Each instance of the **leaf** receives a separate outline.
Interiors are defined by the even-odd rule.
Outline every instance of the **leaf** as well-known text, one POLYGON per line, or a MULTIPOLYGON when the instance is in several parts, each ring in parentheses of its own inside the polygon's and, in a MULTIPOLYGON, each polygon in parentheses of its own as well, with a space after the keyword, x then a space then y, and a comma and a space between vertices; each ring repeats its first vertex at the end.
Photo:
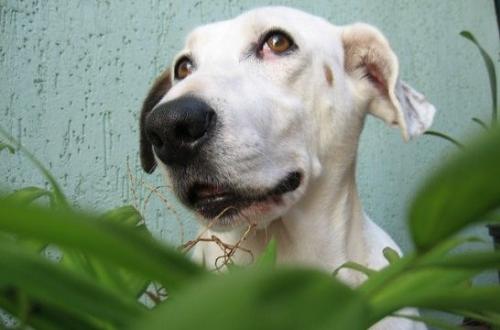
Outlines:
POLYGON ((369 277, 372 275, 376 273, 376 271, 358 263, 357 263, 349 261, 343 264, 336 269, 334 271, 332 275, 336 277, 341 269, 349 269, 357 271, 369 277))
POLYGON ((15 152, 15 148, 12 146, 6 143, 2 142, 0 142, 0 152, 5 149, 8 151, 9 151, 10 154, 14 154, 15 152))
POLYGON ((493 326, 497 326, 492 329, 497 329, 500 325, 500 313, 496 312, 495 313, 489 312, 472 312, 461 310, 453 310, 452 312, 457 315, 461 315, 468 318, 475 320, 484 322, 488 323, 493 326))
POLYGON ((252 268, 245 271, 213 277, 206 277, 178 294, 171 303, 167 302, 153 311, 151 316, 136 324, 132 329, 164 330, 168 324, 169 329, 184 330, 198 329, 211 330, 252 330, 256 329, 265 330, 285 329, 289 330, 318 329, 344 329, 357 330, 366 329, 367 307, 361 295, 325 274, 314 271, 285 269, 267 270, 252 268))
POLYGON ((139 226, 143 218, 142 216, 136 208, 130 205, 125 205, 127 206, 122 206, 111 210, 105 213, 102 217, 103 220, 121 224, 133 228, 139 226))
POLYGON ((89 257, 83 253, 70 250, 63 250, 63 257, 60 263, 61 266, 87 276, 95 282, 122 295, 139 298, 143 294, 149 283, 149 281, 143 277, 115 265, 107 263, 98 259, 89 257))
POLYGON ((485 215, 500 206, 500 177, 499 173, 500 165, 500 129, 496 129, 468 148, 466 152, 458 154, 450 161, 445 164, 428 179, 418 193, 411 206, 409 218, 411 234, 418 251, 426 251, 470 224, 482 221, 485 215))
POLYGON ((272 269, 276 266, 277 254, 277 241, 273 238, 272 238, 267 245, 263 252, 257 260, 255 264, 256 267, 263 269, 272 269))
POLYGON ((415 292, 412 298, 412 306, 423 308, 430 308, 443 311, 458 310, 462 310, 481 313, 488 312, 498 313, 500 310, 500 287, 496 286, 487 286, 485 287, 474 287, 466 289, 449 289, 445 288, 424 294, 420 292, 415 292))
MULTIPOLYGON (((37 330, 62 330, 66 329, 77 330, 85 330, 104 329, 104 328, 95 324, 88 320, 89 316, 81 317, 68 314, 64 311, 48 305, 46 304, 42 304, 31 298, 28 298, 30 302, 30 309, 27 320, 27 323, 37 330)), ((18 315, 19 311, 16 305, 16 301, 11 298, 6 297, 7 295, 0 293, 0 307, 12 315, 18 315)))
POLYGON ((96 285, 78 274, 66 271, 59 266, 44 259, 40 256, 23 251, 18 245, 0 243, 0 282, 0 288, 10 288, 21 289, 25 293, 44 304, 48 304, 73 315, 90 315, 118 325, 126 325, 143 314, 143 310, 135 301, 124 298, 96 285))
MULTIPOLYGON (((462 285, 466 281, 474 276, 477 272, 473 270, 435 269, 423 268, 425 269, 414 269, 399 275, 397 278, 394 278, 381 289, 370 296, 370 303, 372 307, 372 324, 378 320, 405 307, 410 307, 433 308, 433 307, 421 304, 417 304, 417 302, 427 301, 427 297, 433 296, 437 291, 452 292, 455 288, 459 287, 464 291, 468 289, 462 285)), ((387 268, 394 267, 392 265, 387 268)))
POLYGON ((383 250, 383 254, 385 258, 388 262, 389 264, 393 264, 394 263, 401 258, 401 257, 397 251, 389 247, 385 247, 383 250))
POLYGON ((57 181, 47 168, 30 152, 15 139, 4 129, 0 125, 0 133, 14 144, 18 150, 22 151, 35 166, 42 174, 47 180, 50 184, 53 192, 54 200, 56 203, 58 205, 65 208, 69 208, 68 202, 57 181))
POLYGON ((481 270, 496 269, 500 269, 500 251, 496 252, 469 252, 456 255, 448 256, 440 260, 437 260, 433 262, 421 263, 420 266, 450 268, 466 269, 470 270, 474 269, 481 270))
POLYGON ((181 254, 173 249, 168 249, 158 243, 154 239, 147 237, 127 227, 108 221, 96 220, 96 218, 62 209, 58 210, 49 210, 39 207, 22 207, 0 200, 0 230, 24 237, 52 243, 64 249, 78 250, 103 261, 128 270, 148 280, 157 280, 170 290, 180 287, 184 283, 204 273, 204 271, 181 254))
POLYGON ((25 205, 30 203, 41 197, 46 196, 52 197, 52 193, 44 189, 36 187, 27 187, 18 190, 2 198, 6 199, 11 202, 20 204, 25 205))
MULTIPOLYGON (((491 223, 500 223, 500 211, 498 210, 496 210, 487 215, 486 216, 487 221, 491 223)), ((495 224, 494 224, 490 226, 495 226, 495 224)))
POLYGON ((490 84, 490 88, 492 97, 492 126, 496 124, 498 119, 498 114, 497 91, 497 82, 496 77, 495 66, 493 61, 489 55, 484 49, 478 42, 470 31, 461 31, 460 35, 475 44, 479 51, 482 57, 486 67, 488 74, 490 84))
POLYGON ((464 145, 462 144, 457 140, 443 133, 437 131, 429 130, 423 133, 426 135, 435 136, 436 136, 450 142, 460 149, 464 149, 464 145))
POLYGON ((394 278, 398 277, 400 275, 409 267, 414 263, 415 259, 415 255, 409 254, 396 261, 392 264, 381 269, 370 276, 366 281, 362 283, 358 290, 363 294, 367 296, 371 296, 374 295, 392 282, 394 278))
POLYGON ((475 122, 481 126, 482 128, 487 130, 488 128, 487 124, 482 121, 481 119, 474 117, 473 116, 472 121, 475 122))
MULTIPOLYGON (((97 282, 119 293, 139 298, 147 288, 149 281, 127 270, 89 256, 77 251, 69 249, 63 249, 63 256, 61 264, 68 268, 85 274, 89 276, 97 282)), ((127 205, 110 210, 100 217, 101 221, 108 221, 126 226, 143 235, 150 237, 150 233, 142 222, 142 215, 132 206, 127 205)))

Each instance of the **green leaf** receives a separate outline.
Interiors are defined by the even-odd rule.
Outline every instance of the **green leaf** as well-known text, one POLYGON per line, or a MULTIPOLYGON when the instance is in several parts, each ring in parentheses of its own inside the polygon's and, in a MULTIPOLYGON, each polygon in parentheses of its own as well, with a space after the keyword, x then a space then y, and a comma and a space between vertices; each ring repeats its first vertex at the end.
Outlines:
POLYGON ((420 266, 434 267, 449 268, 455 268, 472 270, 473 269, 481 270, 494 269, 500 269, 500 251, 496 252, 469 252, 463 253, 456 255, 448 256, 440 260, 436 260, 432 262, 422 263, 421 262, 420 266))
POLYGON ((490 84, 490 88, 492 97, 492 126, 496 124, 498 119, 498 114, 497 91, 497 82, 496 77, 495 66, 493 61, 489 55, 484 49, 478 42, 470 31, 461 31, 460 35, 475 44, 479 51, 482 57, 486 67, 488 74, 490 84))
POLYGON ((384 317, 405 307, 410 307, 433 308, 423 304, 418 304, 428 297, 433 295, 439 291, 451 292, 455 288, 459 287, 465 291, 467 288, 463 286, 463 283, 474 276, 478 272, 469 270, 441 269, 415 269, 404 273, 393 279, 385 286, 370 297, 372 309, 372 322, 374 323, 384 317))
POLYGON ((496 326, 492 329, 498 329, 500 326, 500 313, 498 312, 473 312, 461 310, 453 310, 452 312, 457 315, 461 315, 468 318, 487 323, 493 326, 496 326))
POLYGON ((343 264, 336 269, 334 271, 332 274, 333 276, 337 276, 340 270, 343 269, 349 269, 357 271, 369 277, 376 273, 376 271, 358 263, 357 263, 349 261, 343 264))
POLYGON ((66 268, 87 276, 97 283, 122 295, 139 298, 145 291, 149 283, 149 281, 138 275, 115 265, 102 261, 98 259, 89 257, 83 253, 67 249, 63 251, 63 257, 60 263, 62 266, 66 268))
POLYGON ((122 206, 111 210, 105 213, 102 217, 103 220, 121 224, 133 228, 139 226, 143 218, 139 211, 134 207, 130 205, 125 205, 127 206, 122 206))
POLYGON ((464 145, 462 144, 457 140, 451 137, 450 136, 440 132, 431 130, 429 130, 423 133, 426 135, 435 136, 441 138, 450 142, 460 149, 464 149, 464 145))
MULTIPOLYGON (((63 249, 63 256, 61 264, 68 268, 87 275, 97 282, 119 293, 139 298, 144 292, 149 284, 149 281, 123 268, 88 256, 80 252, 69 249, 63 249)), ((128 227, 145 236, 151 236, 146 227, 142 222, 142 215, 132 206, 127 205, 110 210, 100 217, 101 221, 108 221, 128 227)))
POLYGON ((399 260, 401 257, 397 251, 389 247, 385 247, 383 250, 383 254, 385 258, 388 262, 390 264, 392 264, 399 260))
POLYGON ((137 302, 124 298, 96 285, 91 281, 77 274, 65 270, 56 264, 50 262, 38 255, 25 252, 17 245, 0 243, 0 282, 0 289, 13 288, 17 290, 22 289, 26 294, 40 302, 55 307, 72 315, 88 315, 108 321, 118 325, 126 325, 143 314, 143 310, 137 302))
POLYGON ((277 258, 277 241, 273 238, 272 238, 267 245, 263 252, 257 260, 255 264, 256 267, 263 269, 272 269, 275 267, 277 258))
MULTIPOLYGON (((64 310, 58 309, 52 306, 38 302, 32 298, 28 298, 30 303, 30 308, 27 320, 27 324, 38 330, 63 330, 67 329, 78 330, 84 330, 105 329, 102 327, 90 320, 88 316, 82 316, 84 317, 69 314, 64 310)), ((6 294, 0 293, 0 307, 12 315, 18 315, 19 311, 16 300, 6 294)))
POLYGON ((18 150, 22 151, 35 166, 42 174, 47 180, 50 184, 52 188, 54 199, 57 205, 65 208, 69 208, 68 202, 57 181, 47 168, 30 152, 15 139, 4 129, 0 125, 0 133, 6 138, 11 141, 11 143, 15 145, 18 150))
POLYGON ((482 128, 487 130, 488 128, 487 124, 482 121, 481 119, 474 117, 473 116, 472 121, 475 122, 481 126, 482 128))
POLYGON ((393 281, 393 279, 397 277, 404 272, 407 268, 413 264, 415 260, 415 255, 409 254, 399 259, 392 264, 374 273, 360 286, 358 290, 362 293, 367 296, 371 296, 375 294, 393 281))
POLYGON ((25 205, 30 203, 41 197, 45 196, 52 197, 52 193, 44 189, 36 187, 27 187, 18 190, 4 197, 6 199, 11 202, 20 204, 25 205))
POLYGON ((318 329, 342 329, 359 330, 367 328, 366 318, 369 313, 361 295, 325 274, 307 270, 288 270, 284 269, 266 270, 252 268, 248 270, 220 276, 205 278, 179 293, 171 303, 167 302, 153 311, 150 317, 135 325, 132 329, 164 330, 168 324, 169 329, 184 330, 198 329, 211 330, 232 330, 236 328, 240 330, 266 330, 285 329, 289 330, 318 329))
POLYGON ((426 293, 416 292, 413 295, 411 305, 420 308, 430 308, 443 311, 460 310, 483 313, 488 312, 498 313, 500 310, 500 287, 496 286, 488 286, 486 287, 473 287, 466 289, 450 289, 444 288, 440 290, 438 289, 426 293))
POLYGON ((205 272, 177 251, 164 247, 151 238, 142 235, 134 230, 118 224, 108 221, 97 220, 91 217, 66 210, 49 210, 39 207, 21 207, 0 200, 0 230, 24 237, 52 243, 64 249, 78 250, 101 260, 128 270, 149 280, 157 280, 169 290, 176 288, 205 272))
POLYGON ((423 251, 428 250, 470 224, 483 221, 485 215, 500 206, 500 177, 499 173, 500 165, 500 129, 496 129, 476 143, 471 145, 466 152, 458 154, 438 170, 428 179, 420 190, 410 209, 410 229, 413 240, 418 250, 423 251))
POLYGON ((0 142, 0 152, 5 149, 11 153, 12 154, 16 153, 15 152, 15 148, 12 146, 3 142, 0 142))
POLYGON ((496 210, 492 212, 491 213, 486 215, 485 217, 489 223, 500 223, 500 211, 498 210, 496 210))

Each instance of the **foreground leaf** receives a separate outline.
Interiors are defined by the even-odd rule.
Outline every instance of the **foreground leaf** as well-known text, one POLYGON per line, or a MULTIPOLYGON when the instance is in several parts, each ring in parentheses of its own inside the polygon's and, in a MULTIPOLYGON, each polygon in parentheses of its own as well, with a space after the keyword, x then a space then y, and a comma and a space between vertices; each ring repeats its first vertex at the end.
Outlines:
POLYGON ((260 268, 263 269, 272 269, 275 267, 277 259, 277 242, 274 238, 270 240, 270 241, 263 252, 256 261, 255 266, 260 268))
MULTIPOLYGON (((104 327, 90 320, 88 316, 81 316, 71 315, 64 311, 55 307, 40 303, 36 299, 28 298, 30 302, 30 309, 27 318, 26 323, 37 330, 64 330, 68 329, 75 330, 85 330, 104 329, 104 327)), ((19 315, 20 311, 16 299, 0 292, 0 307, 12 315, 19 315)))
MULTIPOLYGON (((84 253, 70 249, 62 249, 63 257, 61 263, 64 267, 87 275, 98 283, 102 284, 118 293, 134 297, 140 297, 148 285, 149 281, 127 270, 105 261, 90 257, 84 253)), ((122 206, 107 212, 100 217, 101 221, 108 221, 125 226, 145 236, 150 237, 150 234, 144 224, 141 224, 142 216, 133 206, 122 206)))
POLYGON ((498 313, 500 310, 500 287, 496 286, 491 286, 489 287, 473 287, 465 289, 447 289, 435 290, 432 292, 427 294, 423 294, 420 292, 415 292, 412 298, 412 306, 423 308, 430 308, 443 311, 464 310, 470 312, 486 313, 489 312, 498 313))
POLYGON ((367 307, 359 294, 327 275, 318 272, 305 270, 269 270, 265 271, 255 268, 250 271, 235 272, 228 276, 220 276, 208 278, 196 283, 175 297, 175 301, 169 302, 153 311, 152 315, 146 320, 135 325, 132 329, 147 329, 151 330, 168 328, 179 330, 203 329, 208 330, 252 330, 256 329, 263 330, 344 329, 357 330, 366 329, 367 307))
MULTIPOLYGON (((463 288, 463 284, 478 272, 474 270, 450 269, 417 269, 402 274, 398 277, 392 280, 385 286, 370 297, 371 305, 373 310, 371 319, 373 323, 379 320, 385 316, 395 312, 405 307, 410 307, 433 308, 433 306, 416 303, 429 301, 432 299, 424 300, 432 296, 439 290, 453 290, 458 287, 463 288)), ((393 265, 386 268, 391 269, 393 265)))
POLYGON ((81 276, 63 269, 56 264, 49 262, 38 255, 25 252, 18 245, 0 243, 0 289, 19 290, 43 304, 55 307, 72 315, 88 315, 120 325, 127 324, 142 315, 143 311, 136 301, 126 299, 94 284, 94 283, 81 276))
POLYGON ((410 209, 410 228, 412 237, 418 250, 426 251, 470 224, 482 221, 485 215, 500 206, 500 128, 493 132, 468 148, 467 152, 459 154, 430 177, 420 190, 410 209))
POLYGON ((4 197, 4 198, 10 202, 26 205, 44 196, 52 197, 52 193, 44 189, 36 187, 27 187, 18 190, 4 197))
POLYGON ((0 230, 21 236, 55 244, 65 249, 67 248, 81 251, 89 255, 118 266, 151 280, 157 280, 170 290, 180 286, 194 277, 203 274, 203 270, 175 250, 164 247, 151 238, 146 237, 127 227, 108 221, 100 221, 88 216, 64 210, 52 211, 38 207, 21 207, 0 200, 0 230))
POLYGON ((490 251, 492 252, 468 252, 456 255, 448 256, 440 260, 436 260, 429 262, 424 262, 419 265, 430 267, 453 268, 470 269, 468 270, 476 269, 480 271, 491 269, 500 269, 500 251, 496 252, 490 251))

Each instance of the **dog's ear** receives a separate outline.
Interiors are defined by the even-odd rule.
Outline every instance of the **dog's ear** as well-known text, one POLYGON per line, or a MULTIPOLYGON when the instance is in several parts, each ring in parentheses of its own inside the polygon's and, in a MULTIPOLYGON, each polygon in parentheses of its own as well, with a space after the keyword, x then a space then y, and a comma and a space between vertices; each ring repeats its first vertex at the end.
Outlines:
POLYGON ((424 96, 399 79, 399 67, 398 60, 385 37, 375 28, 369 25, 358 23, 342 28, 342 41, 344 49, 344 66, 347 73, 354 79, 362 100, 367 106, 370 113, 382 119, 388 124, 400 126, 405 141, 426 131, 431 124, 434 116, 435 110, 434 106, 425 100, 424 96))
POLYGON ((152 145, 147 138, 144 127, 146 118, 151 111, 160 101, 170 88, 171 86, 170 70, 166 70, 157 78, 144 101, 140 116, 140 155, 142 168, 148 173, 152 173, 156 167, 156 161, 154 157, 152 145))

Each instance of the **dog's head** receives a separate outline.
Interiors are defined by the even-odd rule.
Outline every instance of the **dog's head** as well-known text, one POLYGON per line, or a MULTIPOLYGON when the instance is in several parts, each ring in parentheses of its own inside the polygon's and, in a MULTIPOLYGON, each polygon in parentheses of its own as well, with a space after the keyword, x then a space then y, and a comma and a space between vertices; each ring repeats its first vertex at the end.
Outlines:
POLYGON ((398 79, 398 61, 384 36, 376 29, 364 24, 336 27, 320 18, 290 8, 271 7, 253 10, 234 19, 199 27, 188 36, 186 43, 167 70, 159 77, 145 100, 140 119, 142 167, 150 173, 158 166, 165 170, 179 199, 207 221, 215 221, 214 228, 225 229, 250 221, 263 226, 287 212, 303 195, 311 181, 320 178, 324 167, 347 166, 354 163, 357 145, 365 115, 370 112, 392 125, 400 125, 404 139, 423 133, 431 122, 435 110, 423 97, 398 79))

